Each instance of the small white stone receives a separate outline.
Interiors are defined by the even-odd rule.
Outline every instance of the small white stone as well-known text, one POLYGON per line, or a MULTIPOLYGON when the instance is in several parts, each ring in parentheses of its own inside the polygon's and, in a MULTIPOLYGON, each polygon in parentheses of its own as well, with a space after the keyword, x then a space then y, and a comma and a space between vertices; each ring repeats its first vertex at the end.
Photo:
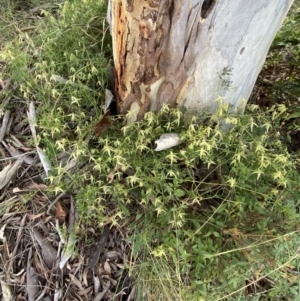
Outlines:
POLYGON ((159 139, 154 142, 157 144, 155 151, 161 151, 178 145, 182 143, 178 134, 174 133, 169 133, 161 135, 159 139))

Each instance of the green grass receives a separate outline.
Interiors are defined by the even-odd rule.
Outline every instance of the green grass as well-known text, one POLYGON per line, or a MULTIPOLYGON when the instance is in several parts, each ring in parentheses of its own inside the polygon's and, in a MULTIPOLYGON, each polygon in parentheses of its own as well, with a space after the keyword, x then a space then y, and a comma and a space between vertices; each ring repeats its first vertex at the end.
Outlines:
MULTIPOLYGON (((52 192, 77 191, 74 196, 81 219, 81 223, 92 224, 97 227, 106 224, 129 228, 132 250, 126 266, 134 277, 137 288, 137 300, 175 300, 294 300, 299 294, 299 281, 295 274, 299 272, 299 202, 300 196, 299 153, 288 151, 282 119, 287 117, 283 105, 262 109, 254 105, 249 106, 245 115, 228 116, 227 108, 223 107, 207 122, 207 116, 201 117, 204 122, 199 125, 195 117, 187 125, 182 112, 165 108, 158 114, 147 113, 143 121, 124 127, 121 121, 113 120, 110 128, 97 139, 93 133, 93 125, 102 118, 101 106, 104 102, 104 92, 108 84, 108 70, 112 60, 109 34, 105 20, 106 9, 103 1, 87 0, 83 1, 73 0, 44 10, 41 17, 25 24, 15 16, 21 2, 8 2, 9 9, 2 15, 8 34, 2 38, 5 45, 0 57, 5 64, 1 77, 12 79, 14 89, 12 94, 20 100, 12 106, 16 108, 33 100, 38 110, 39 145, 44 148, 54 168, 47 180, 52 192), (178 132, 184 143, 176 148, 161 152, 154 152, 154 141, 165 132, 178 132), (229 120, 237 126, 225 135, 220 129, 220 118, 229 120), (71 169, 66 168, 57 156, 63 152, 77 164, 71 169), (21 28, 34 26, 28 31, 21 28), (61 82, 62 77, 66 79, 66 83, 61 82)), ((9 92, 0 105, 2 110, 13 105, 7 101, 13 95, 9 92)), ((274 47, 282 40, 284 44, 288 43, 282 36, 283 29, 276 41, 274 47)), ((38 3, 28 2, 27 15, 34 6, 38 3)), ((300 106, 295 109, 300 114, 300 106)))

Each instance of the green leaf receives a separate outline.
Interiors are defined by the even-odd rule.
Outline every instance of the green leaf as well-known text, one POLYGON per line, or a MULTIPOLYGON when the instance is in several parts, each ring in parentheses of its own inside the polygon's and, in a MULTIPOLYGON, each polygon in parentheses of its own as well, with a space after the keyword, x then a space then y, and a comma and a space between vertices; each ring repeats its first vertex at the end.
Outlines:
POLYGON ((186 192, 184 190, 180 189, 176 189, 174 195, 179 198, 185 196, 186 194, 186 192))
POLYGON ((295 113, 294 113, 290 115, 286 118, 287 120, 295 118, 299 118, 300 116, 300 111, 295 113))

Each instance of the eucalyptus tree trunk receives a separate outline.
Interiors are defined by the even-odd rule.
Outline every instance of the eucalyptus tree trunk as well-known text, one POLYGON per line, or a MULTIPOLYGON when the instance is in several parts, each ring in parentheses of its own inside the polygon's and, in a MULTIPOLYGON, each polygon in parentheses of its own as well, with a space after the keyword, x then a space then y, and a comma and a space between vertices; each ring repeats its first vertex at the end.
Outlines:
POLYGON ((228 103, 233 111, 247 102, 271 44, 279 28, 291 5, 294 0, 135 0, 109 0, 108 18, 113 41, 113 51, 115 70, 115 88, 118 104, 119 114, 125 114, 131 110, 129 123, 142 118, 147 111, 157 112, 165 103, 171 107, 183 106, 189 111, 195 112, 204 109, 211 111, 216 109, 216 99, 221 97, 224 103, 228 103))

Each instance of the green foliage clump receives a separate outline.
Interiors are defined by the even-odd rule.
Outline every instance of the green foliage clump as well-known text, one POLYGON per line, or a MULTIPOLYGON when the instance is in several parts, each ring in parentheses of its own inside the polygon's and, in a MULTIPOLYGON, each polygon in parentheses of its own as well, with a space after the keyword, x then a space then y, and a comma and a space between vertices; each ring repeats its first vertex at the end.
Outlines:
MULTIPOLYGON (((121 225, 130 223, 133 231, 133 254, 141 259, 141 267, 137 269, 140 277, 145 279, 146 287, 150 279, 154 279, 153 287, 160 286, 161 279, 168 279, 161 284, 168 292, 170 301, 177 294, 185 292, 193 298, 203 296, 207 300, 214 300, 245 286, 246 280, 268 274, 271 279, 279 277, 274 273, 275 268, 293 260, 291 254, 296 255, 298 237, 299 175, 295 167, 295 162, 282 143, 279 135, 272 126, 270 120, 255 106, 251 106, 246 116, 226 116, 226 110, 221 110, 206 123, 199 124, 194 118, 185 125, 184 115, 178 110, 171 110, 166 107, 158 114, 147 113, 143 121, 135 124, 112 129, 101 136, 95 149, 89 149, 85 156, 92 162, 95 172, 85 176, 85 181, 89 182, 89 190, 94 192, 88 197, 86 188, 77 194, 77 202, 86 217, 96 219, 101 223, 111 222, 121 225), (161 152, 155 152, 153 142, 162 134, 167 132, 178 132, 183 142, 181 146, 161 152), (224 133, 221 129, 223 121, 236 125, 229 133, 224 133), (279 254, 278 250, 286 239, 291 241, 283 246, 287 249, 279 254), (271 261, 277 256, 276 265, 271 261), (263 271, 260 264, 264 264, 263 271)), ((271 292, 282 293, 282 287, 274 287, 271 292)))
POLYGON ((71 131, 76 133, 75 139, 81 139, 90 129, 91 122, 98 119, 100 112, 100 105, 103 100, 103 92, 107 84, 109 61, 111 53, 110 45, 107 41, 107 29, 104 16, 105 6, 103 1, 87 1, 66 2, 57 11, 55 17, 47 11, 43 11, 43 21, 36 24, 34 33, 30 36, 26 33, 22 34, 19 42, 14 40, 6 44, 6 50, 0 55, 8 64, 10 77, 13 82, 17 82, 23 98, 33 100, 42 105, 44 114, 40 114, 40 127, 43 132, 42 136, 52 139, 71 131))

